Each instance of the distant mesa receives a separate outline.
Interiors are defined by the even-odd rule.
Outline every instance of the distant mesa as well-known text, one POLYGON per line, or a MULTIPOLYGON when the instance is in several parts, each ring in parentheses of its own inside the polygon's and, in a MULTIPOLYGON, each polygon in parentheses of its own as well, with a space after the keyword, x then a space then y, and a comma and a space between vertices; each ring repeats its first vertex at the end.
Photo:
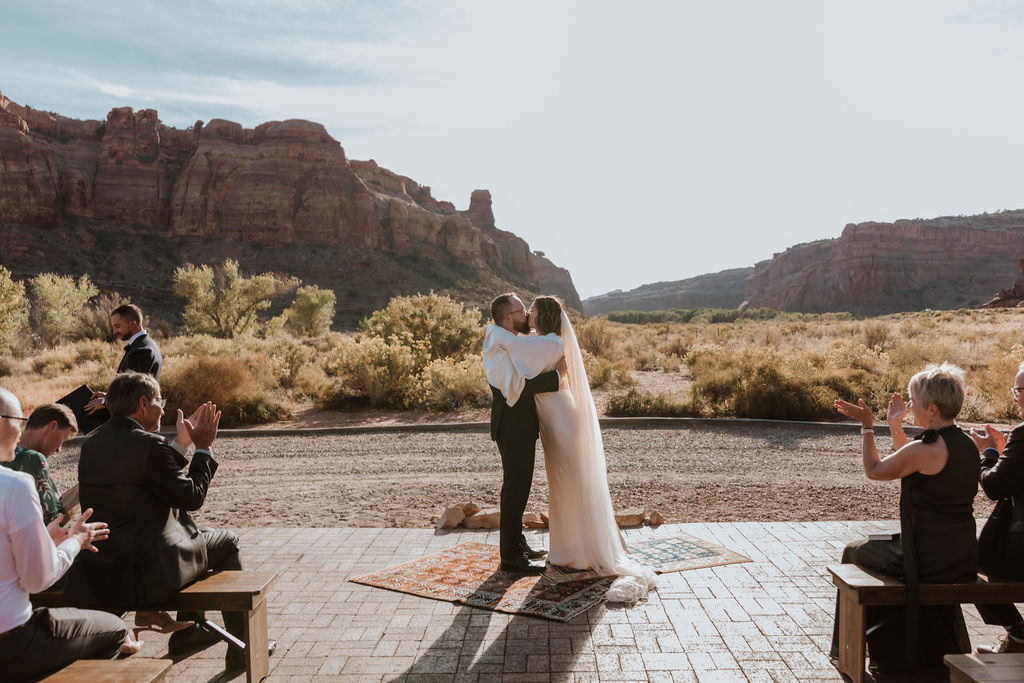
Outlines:
POLYGON ((983 304, 982 308, 1020 308, 1024 307, 1024 258, 1018 259, 1018 266, 1021 271, 1021 275, 1015 279, 1011 286, 996 293, 993 298, 983 304))
POLYGON ((155 266, 152 279, 135 294, 159 301, 159 290, 168 288, 172 267, 185 260, 209 262, 215 256, 236 256, 244 266, 281 270, 337 291, 340 311, 356 315, 369 313, 393 295, 433 289, 483 304, 492 293, 512 288, 556 294, 577 310, 582 306, 570 275, 512 233, 496 228, 489 190, 474 190, 466 211, 431 196, 430 188, 369 161, 352 161, 321 124, 302 120, 270 121, 251 129, 219 118, 183 130, 164 126, 153 109, 114 108, 104 121, 81 121, 19 105, 0 95, 0 259, 19 277, 54 269, 75 274, 102 269, 114 287, 131 288, 141 264, 131 250, 150 246, 145 263, 155 266), (126 252, 120 258, 109 253, 113 244, 126 252), (52 258, 57 248, 75 259, 52 258), (169 265, 165 278, 156 272, 169 265))
POLYGON ((1024 253, 1024 210, 1011 210, 990 214, 848 224, 838 238, 798 244, 750 268, 728 270, 679 281, 648 284, 628 292, 617 291, 584 300, 584 311, 595 314, 618 310, 655 310, 669 308, 736 307, 743 303, 745 308, 769 307, 777 310, 813 313, 845 311, 861 314, 879 314, 926 309, 950 309, 1016 305, 1024 296, 1024 274, 1008 290, 1002 289, 1011 277, 1019 255, 1024 253), (985 303, 997 291, 996 297, 985 303))

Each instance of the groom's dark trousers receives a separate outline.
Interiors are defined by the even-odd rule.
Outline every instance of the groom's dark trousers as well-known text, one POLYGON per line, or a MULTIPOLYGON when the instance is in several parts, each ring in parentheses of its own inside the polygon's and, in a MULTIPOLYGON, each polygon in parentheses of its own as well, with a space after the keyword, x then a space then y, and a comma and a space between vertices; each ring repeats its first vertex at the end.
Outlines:
POLYGON ((536 442, 539 436, 539 424, 533 394, 558 391, 559 377, 557 372, 549 371, 527 381, 518 401, 510 408, 501 392, 492 385, 491 437, 497 444, 502 461, 503 475, 500 504, 500 552, 502 561, 510 560, 522 554, 519 543, 522 535, 522 519, 531 489, 534 469, 536 442))

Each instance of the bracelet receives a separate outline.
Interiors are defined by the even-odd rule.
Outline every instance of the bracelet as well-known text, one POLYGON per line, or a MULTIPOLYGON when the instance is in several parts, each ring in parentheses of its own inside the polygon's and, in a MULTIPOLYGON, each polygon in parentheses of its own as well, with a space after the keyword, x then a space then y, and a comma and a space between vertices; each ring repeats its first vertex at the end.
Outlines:
POLYGON ((867 434, 869 433, 874 434, 874 429, 872 428, 863 428, 862 426, 861 432, 862 436, 863 434, 867 434))

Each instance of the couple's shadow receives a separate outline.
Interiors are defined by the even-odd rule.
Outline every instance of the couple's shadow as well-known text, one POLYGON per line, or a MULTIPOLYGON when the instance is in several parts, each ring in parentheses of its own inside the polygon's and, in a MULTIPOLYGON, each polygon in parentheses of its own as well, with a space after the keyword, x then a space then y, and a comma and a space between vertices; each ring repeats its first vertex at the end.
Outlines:
MULTIPOLYGON (((469 675, 489 675, 547 673, 552 681, 571 680, 573 664, 590 641, 590 623, 587 610, 564 622, 518 613, 510 614, 464 603, 456 609, 444 631, 419 653, 409 668, 391 680, 395 681, 416 680, 419 676, 430 675, 435 679, 448 676, 452 679, 469 675), (563 645, 558 652, 551 651, 550 642, 557 639, 563 645), (563 647, 568 640, 571 647, 563 647)), ((516 582, 507 572, 497 570, 483 579, 475 590, 465 597, 465 602, 497 606, 516 582)), ((540 579, 525 597, 527 603, 533 595, 541 599, 547 592, 544 580, 540 579)), ((434 535, 445 535, 450 532, 438 530, 434 535)))

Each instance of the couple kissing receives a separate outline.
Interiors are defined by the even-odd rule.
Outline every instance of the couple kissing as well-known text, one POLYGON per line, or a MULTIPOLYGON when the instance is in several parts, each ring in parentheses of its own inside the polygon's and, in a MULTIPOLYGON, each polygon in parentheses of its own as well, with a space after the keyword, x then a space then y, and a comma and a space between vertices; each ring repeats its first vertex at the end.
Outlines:
POLYGON ((493 323, 485 326, 482 358, 485 374, 492 389, 491 438, 496 441, 502 462, 503 476, 500 504, 500 551, 502 568, 519 574, 543 573, 545 579, 556 582, 575 581, 598 576, 617 576, 606 596, 609 601, 634 602, 645 597, 655 585, 655 572, 631 559, 624 540, 616 524, 608 486, 604 449, 597 416, 576 335, 559 299, 540 295, 528 310, 517 295, 510 293, 497 296, 490 306, 493 323), (521 523, 532 484, 537 437, 541 438, 549 487, 549 552, 528 547, 521 523), (547 554, 549 558, 545 567, 530 562, 547 554))

